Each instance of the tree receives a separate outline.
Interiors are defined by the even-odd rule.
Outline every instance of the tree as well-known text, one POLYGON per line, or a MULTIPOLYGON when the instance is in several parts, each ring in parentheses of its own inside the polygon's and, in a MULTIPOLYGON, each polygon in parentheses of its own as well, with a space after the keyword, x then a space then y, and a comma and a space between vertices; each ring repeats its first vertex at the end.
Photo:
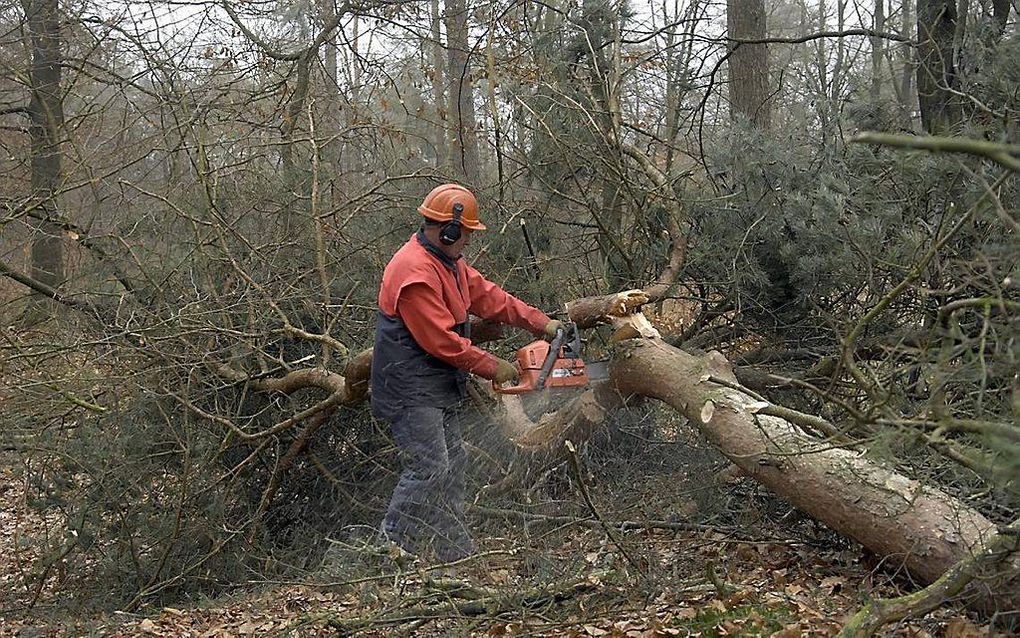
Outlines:
MULTIPOLYGON (((882 83, 882 70, 884 62, 884 39, 877 35, 871 38, 872 53, 871 62, 871 70, 872 78, 870 91, 872 100, 877 103, 881 97, 882 83)), ((885 25, 885 0, 875 0, 873 19, 873 30, 877 33, 883 32, 885 25)))
POLYGON ((59 221, 60 213, 57 203, 61 177, 61 145, 63 133, 63 95, 61 87, 61 19, 57 0, 24 0, 23 4, 31 47, 31 64, 29 75, 31 97, 28 109, 31 144, 31 184, 32 192, 29 215, 34 221, 35 233, 32 240, 32 272, 34 278, 52 287, 59 286, 65 278, 62 233, 59 221))
POLYGON ((449 135, 448 126, 449 109, 447 103, 444 83, 446 78, 441 31, 442 22, 439 6, 439 0, 430 0, 430 41, 425 45, 431 53, 432 67, 430 76, 434 111, 433 118, 433 137, 431 141, 434 148, 435 165, 439 171, 446 170, 449 151, 447 139, 449 135))
POLYGON ((456 175, 467 184, 473 186, 478 184, 481 170, 476 125, 473 84, 469 62, 469 54, 472 50, 469 41, 469 14, 466 0, 446 0, 444 17, 447 35, 449 98, 452 139, 451 161, 456 175))
POLYGON ((927 132, 934 134, 946 133, 958 123, 961 117, 960 107, 954 92, 957 86, 954 39, 956 34, 957 12, 955 0, 917 0, 917 32, 919 44, 917 50, 917 88, 919 99, 922 125, 927 132))
POLYGON ((767 34, 765 6, 764 0, 727 0, 727 31, 730 42, 729 64, 730 72, 729 85, 731 114, 736 118, 745 118, 760 130, 767 130, 771 124, 771 106, 772 90, 769 78, 768 45, 764 43, 741 43, 740 40, 764 40, 767 34))
MULTIPOLYGON (((934 595, 995 597, 996 592, 957 588, 961 554, 999 551, 977 537, 1009 522, 1017 508, 1018 437, 1016 235, 1015 147, 986 140, 1015 138, 1017 41, 999 1, 980 19, 958 20, 957 84, 975 139, 907 137, 911 152, 844 140, 867 120, 854 109, 891 89, 877 66, 891 48, 849 2, 776 1, 764 21, 741 27, 738 17, 765 4, 730 2, 730 31, 719 24, 725 5, 699 0, 645 11, 607 0, 493 5, 482 33, 474 3, 302 2, 198 4, 186 15, 166 4, 171 21, 87 11, 64 17, 64 117, 58 218, 76 256, 74 294, 49 285, 13 259, 15 233, 2 236, 4 300, 31 290, 73 308, 47 333, 4 328, 0 446, 24 459, 31 502, 60 532, 28 539, 43 584, 68 571, 79 577, 76 602, 116 581, 117 604, 136 607, 236 586, 254 572, 269 579, 317 562, 339 526, 372 526, 394 461, 385 434, 364 407, 378 278, 388 257, 418 225, 414 207, 437 180, 468 179, 488 198, 492 232, 476 235, 474 260, 508 289, 557 310, 588 327, 591 350, 612 360, 610 382, 530 423, 474 386, 474 405, 516 428, 509 440, 478 436, 480 481, 535 459, 532 472, 507 473, 537 501, 561 488, 567 437, 585 454, 616 461, 618 426, 636 408, 650 437, 628 438, 631 452, 651 455, 701 434, 715 463, 727 458, 782 498, 929 582, 946 568, 952 582, 934 595), (600 328, 633 297, 614 293, 639 285, 656 332, 631 317, 631 333, 600 328), (534 285, 528 246, 503 223, 527 217, 541 277, 534 285), (357 60, 360 77, 333 87, 335 56, 357 60), (489 454, 552 435, 550 449, 489 454), (484 66, 487 110, 476 112, 472 92, 484 66), (769 109, 771 89, 790 107, 769 109), (771 84, 765 58, 783 73, 771 84), (984 153, 936 155, 970 146, 984 153), (637 408, 627 397, 657 398, 637 408), (728 63, 729 89, 717 80, 728 63)), ((19 128, 6 127, 1 142, 3 224, 19 223, 34 151, 19 128)), ((0 106, 21 105, 24 74, 8 60, 0 106)), ((904 30, 889 37, 913 40, 914 11, 876 2, 904 30)), ((519 344, 509 340, 491 346, 505 357, 519 344)), ((21 40, 10 35, 0 46, 19 51, 21 40)))
MULTIPOLYGON (((906 41, 899 46, 899 69, 900 79, 895 86, 901 114, 900 120, 910 129, 917 128, 916 122, 919 111, 915 79, 917 75, 916 53, 914 47, 906 41)), ((914 13, 914 0, 904 0, 901 7, 901 35, 909 38, 914 33, 916 25, 916 17, 914 13)))

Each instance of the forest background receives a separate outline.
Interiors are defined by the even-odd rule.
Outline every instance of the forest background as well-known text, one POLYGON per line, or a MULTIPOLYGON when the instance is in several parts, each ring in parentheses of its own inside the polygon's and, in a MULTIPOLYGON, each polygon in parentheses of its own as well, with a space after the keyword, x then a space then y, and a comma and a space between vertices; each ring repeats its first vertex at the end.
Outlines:
MULTIPOLYGON (((650 285, 666 270, 674 276, 646 310, 668 343, 689 352, 719 351, 737 366, 740 382, 773 400, 836 425, 825 445, 849 448, 958 498, 1004 529, 1016 529, 1020 465, 1020 224, 1017 187, 1020 50, 1016 3, 1009 0, 737 0, 482 2, 463 0, 163 2, 24 1, 0 3, 0 286, 2 465, 18 496, 6 510, 11 549, 4 558, 5 611, 19 615, 145 610, 322 572, 329 549, 376 525, 394 480, 396 457, 385 427, 370 418, 362 394, 341 391, 357 355, 372 344, 377 284, 389 255, 415 230, 420 198, 437 183, 459 180, 477 192, 488 232, 475 237, 471 262, 514 294, 562 317, 566 302, 650 285)), ((512 544, 526 556, 512 570, 545 581, 608 561, 624 565, 606 583, 633 591, 635 571, 667 583, 705 568, 724 609, 736 607, 712 565, 737 559, 660 553, 632 537, 629 554, 589 524, 592 508, 614 518, 674 523, 670 533, 787 534, 843 553, 849 541, 806 523, 779 499, 723 472, 728 463, 679 414, 651 402, 621 410, 577 452, 538 465, 481 420, 470 434, 475 488, 485 488, 471 511, 493 545, 512 544), (563 513, 604 543, 548 563, 538 557, 567 540, 522 525, 563 513)), ((895 589, 913 587, 888 563, 862 569, 895 589)), ((511 335, 489 347, 508 357, 525 336, 511 335)), ((589 350, 610 356, 606 333, 593 332, 589 350)), ((866 601, 867 590, 848 596, 841 614, 866 601)), ((789 625, 759 613, 761 630, 789 625)), ((738 582, 738 561, 724 571, 738 582)))

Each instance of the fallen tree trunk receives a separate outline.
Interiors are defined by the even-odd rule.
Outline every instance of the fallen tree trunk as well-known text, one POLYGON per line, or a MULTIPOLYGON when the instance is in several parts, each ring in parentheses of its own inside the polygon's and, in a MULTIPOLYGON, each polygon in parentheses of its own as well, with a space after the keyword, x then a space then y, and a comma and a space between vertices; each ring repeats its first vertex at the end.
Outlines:
MULTIPOLYGON (((812 517, 857 541, 894 565, 901 565, 915 578, 928 585, 962 561, 968 559, 997 537, 997 527, 981 514, 946 493, 889 470, 854 451, 837 448, 808 435, 791 422, 760 412, 769 405, 740 390, 729 363, 717 352, 695 357, 654 338, 621 342, 611 367, 611 379, 623 394, 639 394, 660 399, 687 417, 718 449, 746 473, 812 517), (725 385, 710 380, 723 379, 725 385)), ((988 611, 1020 608, 1020 557, 1014 556, 996 566, 994 572, 980 574, 960 596, 969 604, 988 611)))
MULTIPOLYGON (((579 325, 613 324, 617 346, 610 369, 610 381, 587 392, 557 411, 533 421, 510 399, 498 419, 509 437, 526 449, 558 455, 564 440, 584 441, 603 423, 605 413, 621 406, 629 395, 658 398, 686 416, 718 449, 746 473, 801 510, 861 544, 925 584, 933 583, 958 564, 997 542, 996 525, 958 499, 888 469, 854 451, 843 449, 809 434, 788 419, 793 417, 740 385, 729 362, 719 353, 695 356, 664 343, 637 310, 648 297, 639 290, 582 300, 569 305, 569 316, 579 325)), ((1013 556, 995 565, 995 573, 980 573, 960 595, 970 605, 987 611, 1020 609, 1020 557, 1013 556)), ((350 388, 344 404, 349 405, 364 397, 372 352, 364 351, 346 369, 345 388, 350 388)))

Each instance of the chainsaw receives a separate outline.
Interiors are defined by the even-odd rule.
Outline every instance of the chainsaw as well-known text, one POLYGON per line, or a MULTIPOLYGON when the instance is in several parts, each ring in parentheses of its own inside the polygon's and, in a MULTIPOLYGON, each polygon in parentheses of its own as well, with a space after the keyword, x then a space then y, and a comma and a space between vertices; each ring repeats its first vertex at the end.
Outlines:
POLYGON ((608 362, 586 362, 582 356, 582 342, 576 324, 569 323, 558 329, 555 336, 551 341, 537 340, 519 349, 513 362, 518 370, 519 382, 511 386, 504 386, 494 381, 493 388, 498 394, 523 394, 548 389, 586 388, 593 380, 600 380, 608 377, 608 362))

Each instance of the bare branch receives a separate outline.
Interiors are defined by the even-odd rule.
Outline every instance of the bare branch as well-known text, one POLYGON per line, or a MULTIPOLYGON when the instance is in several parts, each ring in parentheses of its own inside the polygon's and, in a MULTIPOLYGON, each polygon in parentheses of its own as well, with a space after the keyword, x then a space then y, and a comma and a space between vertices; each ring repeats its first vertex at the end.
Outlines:
POLYGON ((973 155, 992 160, 1013 171, 1020 172, 1020 145, 1003 144, 984 140, 953 137, 896 135, 874 132, 864 132, 850 138, 849 142, 876 144, 893 147, 913 149, 944 153, 960 153, 973 155))

